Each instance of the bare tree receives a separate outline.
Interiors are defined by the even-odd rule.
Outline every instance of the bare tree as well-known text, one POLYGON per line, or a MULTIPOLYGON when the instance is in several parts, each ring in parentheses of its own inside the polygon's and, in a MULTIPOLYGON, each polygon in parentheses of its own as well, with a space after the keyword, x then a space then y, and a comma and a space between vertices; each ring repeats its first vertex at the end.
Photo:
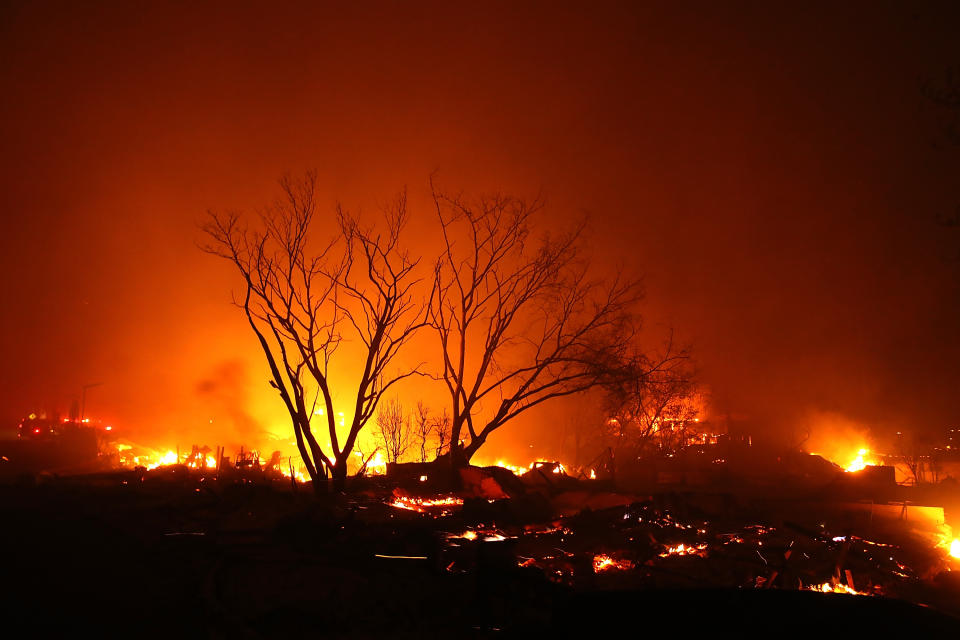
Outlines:
POLYGON ((362 476, 366 475, 371 464, 374 460, 380 450, 380 446, 376 446, 369 454, 362 448, 360 443, 358 442, 354 450, 354 454, 359 458, 360 462, 357 472, 357 476, 362 476))
POLYGON ((338 206, 336 213, 336 236, 316 246, 311 234, 316 211, 316 174, 308 173, 302 180, 281 179, 282 197, 259 214, 256 228, 248 227, 239 213, 211 214, 204 228, 208 243, 202 248, 235 264, 246 286, 242 298, 234 301, 244 312, 266 358, 271 374, 270 384, 278 391, 292 422, 297 444, 306 469, 315 483, 329 475, 341 482, 346 477, 348 460, 358 436, 371 417, 384 393, 396 382, 419 372, 419 367, 395 371, 389 370, 398 353, 425 321, 424 305, 414 299, 416 261, 401 247, 399 238, 407 220, 405 193, 383 213, 383 232, 365 226, 338 206), (344 435, 339 433, 329 373, 331 361, 346 334, 364 346, 363 365, 353 390, 353 418, 344 435), (326 421, 329 450, 322 447, 310 423, 316 414, 326 421))
POLYGON ((900 460, 909 473, 907 477, 907 482, 917 486, 927 481, 926 472, 933 453, 933 447, 925 439, 911 431, 906 433, 897 432, 896 443, 896 449, 900 460))
POLYGON ((443 254, 436 267, 434 292, 429 317, 439 339, 443 366, 442 375, 452 405, 451 458, 454 465, 466 464, 491 434, 521 413, 548 400, 592 388, 602 380, 609 362, 618 358, 633 334, 631 307, 639 296, 638 283, 617 276, 606 283, 589 278, 590 268, 581 251, 582 225, 559 235, 531 239, 531 223, 543 204, 500 195, 481 199, 475 204, 433 190, 434 201, 444 240, 443 254))
POLYGON ((381 403, 378 407, 375 420, 376 426, 376 434, 380 445, 385 452, 388 463, 395 463, 400 461, 410 446, 412 437, 412 430, 410 417, 404 415, 403 406, 397 398, 392 398, 381 403))
POLYGON ((615 459, 628 452, 635 458, 651 452, 672 453, 686 445, 690 428, 698 418, 699 409, 698 394, 689 352, 686 348, 676 349, 671 335, 662 352, 655 354, 633 353, 618 368, 614 369, 604 382, 607 435, 615 459))
POLYGON ((433 425, 430 416, 429 407, 421 401, 418 401, 415 415, 413 416, 414 426, 414 430, 419 446, 419 462, 423 463, 427 461, 428 451, 428 442, 433 432, 433 425))
POLYGON ((445 454, 449 450, 451 435, 451 422, 449 414, 445 407, 439 416, 432 418, 430 422, 431 430, 434 437, 435 449, 435 458, 439 458, 445 454))

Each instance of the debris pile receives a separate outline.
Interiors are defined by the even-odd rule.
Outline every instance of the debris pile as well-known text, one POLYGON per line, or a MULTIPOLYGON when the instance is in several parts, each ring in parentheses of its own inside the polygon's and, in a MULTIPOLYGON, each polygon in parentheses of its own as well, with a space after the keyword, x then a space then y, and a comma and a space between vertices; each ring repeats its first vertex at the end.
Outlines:
MULTIPOLYGON (((389 505, 433 517, 443 533, 441 564, 447 572, 471 573, 493 556, 519 570, 541 572, 549 581, 577 589, 731 588, 781 589, 862 596, 883 596, 923 603, 933 580, 957 562, 949 555, 950 542, 935 543, 909 526, 872 517, 866 521, 840 503, 815 505, 806 510, 794 505, 729 507, 711 510, 697 504, 697 495, 640 497, 568 486, 501 499, 474 497, 465 501, 454 496, 412 497, 397 491, 389 498, 389 505), (549 517, 536 519, 529 505, 538 498, 549 517), (582 508, 570 510, 571 494, 575 494, 582 508), (582 507, 590 503, 601 504, 598 508, 582 507), (757 512, 768 515, 758 522, 757 512)), ((471 491, 478 489, 484 474, 476 473, 471 491)))

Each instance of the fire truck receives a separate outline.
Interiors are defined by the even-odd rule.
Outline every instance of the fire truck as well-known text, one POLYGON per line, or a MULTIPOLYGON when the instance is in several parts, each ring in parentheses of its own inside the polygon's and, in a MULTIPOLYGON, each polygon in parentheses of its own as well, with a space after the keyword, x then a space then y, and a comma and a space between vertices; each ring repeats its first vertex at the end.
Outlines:
POLYGON ((17 424, 17 441, 4 443, 5 465, 22 472, 35 472, 48 471, 52 472, 97 469, 100 465, 104 444, 110 439, 112 428, 87 420, 55 418, 32 413, 17 424))

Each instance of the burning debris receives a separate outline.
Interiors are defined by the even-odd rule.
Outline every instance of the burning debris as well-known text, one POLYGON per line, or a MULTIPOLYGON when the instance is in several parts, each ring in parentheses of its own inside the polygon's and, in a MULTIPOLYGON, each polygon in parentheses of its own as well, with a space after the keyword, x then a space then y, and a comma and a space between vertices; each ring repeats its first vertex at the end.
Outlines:
MULTIPOLYGON (((810 590, 825 593, 909 597, 912 588, 960 557, 960 542, 947 527, 937 532, 932 553, 915 553, 916 541, 876 539, 846 530, 832 532, 825 526, 738 522, 728 517, 695 516, 680 500, 677 510, 648 500, 602 504, 588 479, 596 475, 591 468, 579 471, 580 481, 567 475, 567 468, 560 462, 537 460, 524 467, 499 460, 494 467, 506 471, 505 477, 472 467, 478 477, 464 476, 465 487, 476 486, 467 493, 430 493, 427 474, 418 470, 411 478, 421 485, 415 492, 397 488, 384 502, 388 507, 427 516, 442 523, 454 517, 463 524, 443 538, 449 548, 510 543, 515 567, 541 571, 548 580, 574 586, 590 575, 640 587, 710 584, 717 580, 730 586, 810 590), (530 501, 532 495, 547 500, 556 517, 540 522, 472 521, 476 516, 464 513, 465 496, 488 505, 492 512, 512 512, 514 499, 530 501), (583 511, 589 502, 596 511, 583 511), (576 510, 564 505, 578 503, 576 510)), ((300 482, 309 478, 276 452, 266 461, 255 451, 241 449, 231 461, 222 451, 194 445, 189 452, 153 450, 127 442, 114 443, 119 466, 150 471, 179 467, 201 474, 257 474, 300 482)), ((378 450, 361 460, 361 474, 374 476, 388 471, 378 450)), ((876 461, 867 448, 861 448, 843 470, 855 475, 876 461)), ((449 570, 469 571, 470 559, 451 561, 449 570)))
MULTIPOLYGON (((379 545, 374 558, 437 566, 447 576, 478 576, 488 574, 490 562, 560 588, 583 590, 725 587, 897 598, 912 602, 928 602, 932 582, 960 565, 960 541, 943 522, 943 511, 914 505, 855 502, 856 491, 874 491, 873 479, 878 477, 877 457, 862 446, 840 467, 807 455, 796 455, 826 478, 822 486, 837 492, 785 499, 770 491, 755 505, 725 484, 720 490, 674 469, 683 467, 683 456, 672 457, 644 488, 650 493, 630 494, 616 492, 606 470, 600 482, 594 469, 538 459, 523 467, 500 460, 490 467, 468 467, 449 485, 450 473, 425 463, 387 465, 378 451, 356 455, 360 492, 343 494, 346 507, 369 521, 431 530, 433 545, 379 545), (907 511, 923 514, 923 532, 908 523, 907 511), (901 523, 884 524, 902 508, 901 523)), ((169 479, 200 492, 235 483, 285 481, 275 483, 281 488, 310 480, 305 472, 278 451, 267 458, 258 451, 242 448, 229 458, 221 448, 153 449, 115 438, 109 445, 114 465, 145 478, 169 479)), ((737 453, 708 450, 702 457, 720 478, 737 453)), ((207 537, 168 529, 165 538, 207 537)), ((893 480, 884 475, 884 495, 892 495, 893 480)), ((126 474, 120 483, 137 484, 126 474)))
MULTIPOLYGON (((650 499, 593 511, 584 511, 543 521, 511 523, 518 515, 511 505, 522 497, 483 501, 489 508, 466 511, 464 501, 453 496, 417 497, 395 493, 387 504, 437 518, 440 527, 449 519, 463 524, 444 537, 448 558, 443 561, 448 571, 471 572, 472 555, 463 556, 464 550, 480 545, 504 545, 518 570, 538 571, 550 582, 572 586, 610 583, 625 588, 718 586, 813 591, 821 593, 892 597, 918 601, 930 577, 952 567, 952 554, 960 546, 946 530, 940 544, 932 544, 898 526, 884 528, 878 520, 866 525, 882 537, 868 537, 842 508, 811 507, 810 516, 786 511, 781 522, 744 522, 736 510, 709 514, 681 497, 650 499), (799 524, 810 517, 824 518, 836 524, 799 524)), ((547 499, 554 505, 563 504, 563 494, 547 492, 547 499)))
POLYGON ((474 541, 489 542, 500 542, 508 538, 496 529, 488 529, 480 528, 477 530, 469 530, 465 531, 461 534, 452 534, 447 536, 447 540, 455 542, 451 543, 456 545, 458 540, 470 542, 474 541))
MULTIPOLYGON (((498 459, 494 464, 489 466, 494 466, 511 471, 515 475, 519 477, 527 474, 531 472, 547 473, 567 476, 567 470, 561 462, 557 461, 536 460, 532 462, 526 467, 512 464, 498 459)), ((595 479, 596 475, 591 468, 587 474, 592 474, 595 479)))
POLYGON ((824 593, 834 593, 850 595, 873 595, 858 591, 844 584, 840 583, 824 582, 824 583, 807 587, 808 590, 824 593))
POLYGON ((629 570, 634 568, 633 562, 625 559, 617 559, 605 554, 599 554, 594 556, 593 561, 593 569, 595 573, 611 570, 629 570))
POLYGON ((659 554, 659 557, 664 558, 671 556, 683 556, 694 555, 700 557, 706 557, 708 546, 706 543, 686 545, 683 543, 673 546, 667 546, 663 552, 659 554))
POLYGON ((446 496, 430 497, 426 498, 407 495, 401 492, 395 491, 392 502, 390 502, 390 506, 401 509, 434 515, 436 517, 447 515, 451 513, 454 508, 461 507, 464 503, 463 499, 453 496, 446 496))

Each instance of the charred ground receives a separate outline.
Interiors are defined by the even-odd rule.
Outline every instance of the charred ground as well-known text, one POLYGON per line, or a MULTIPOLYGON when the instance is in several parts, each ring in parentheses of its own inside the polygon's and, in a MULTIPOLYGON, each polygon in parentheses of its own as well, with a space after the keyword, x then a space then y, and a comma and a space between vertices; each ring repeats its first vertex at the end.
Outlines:
POLYGON ((489 499, 467 481, 451 494, 444 486, 382 478, 357 480, 345 493, 321 495, 281 482, 251 479, 227 482, 181 467, 58 478, 25 476, 0 487, 7 517, 0 542, 6 551, 3 595, 8 623, 21 623, 38 635, 95 631, 107 635, 234 637, 279 637, 294 634, 341 637, 386 637, 534 635, 672 627, 676 633, 730 631, 768 632, 785 626, 814 633, 844 629, 879 633, 902 627, 917 631, 960 629, 959 584, 939 550, 930 548, 914 528, 880 513, 851 510, 833 486, 828 493, 741 486, 736 494, 724 490, 629 493, 604 484, 559 477, 547 482, 517 479, 504 470, 475 471, 489 492, 491 480, 512 497, 489 499), (840 587, 853 581, 861 596, 815 593, 807 587, 833 581, 840 587))

